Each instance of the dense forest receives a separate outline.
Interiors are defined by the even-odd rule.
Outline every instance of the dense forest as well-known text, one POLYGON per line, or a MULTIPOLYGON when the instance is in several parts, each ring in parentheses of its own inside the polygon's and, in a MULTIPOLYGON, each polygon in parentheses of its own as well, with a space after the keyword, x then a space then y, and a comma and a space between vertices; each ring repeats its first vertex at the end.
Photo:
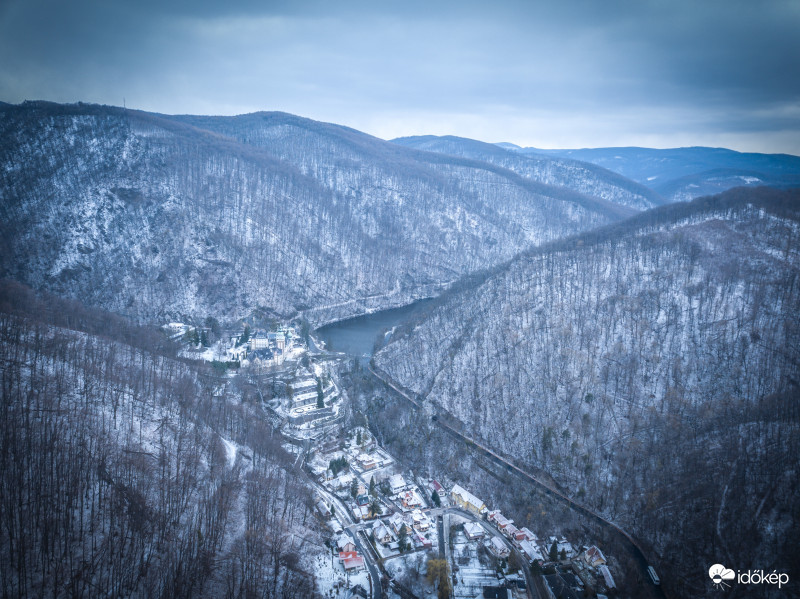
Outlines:
POLYGON ((318 323, 403 303, 431 294, 469 272, 496 265, 528 247, 629 216, 634 210, 599 197, 535 181, 488 163, 411 150, 347 129, 272 112, 238 118, 169 117, 103 106, 27 103, 0 107, 0 216, 0 275, 148 322, 185 318, 240 318, 260 307, 282 317, 309 310, 308 319, 318 323))
POLYGON ((312 508, 311 493, 274 434, 254 391, 245 383, 228 383, 212 370, 178 360, 157 331, 129 325, 113 315, 93 314, 72 302, 69 316, 48 318, 63 312, 64 300, 38 296, 18 283, 4 282, 0 288, 0 351, 2 355, 2 423, 0 433, 0 551, 4 557, 0 566, 2 597, 62 597, 130 596, 147 597, 282 597, 300 599, 315 596, 315 582, 307 568, 308 560, 325 551, 312 508))
POLYGON ((796 457, 800 448, 800 413, 797 400, 800 377, 800 216, 797 192, 741 189, 713 198, 651 211, 629 221, 528 252, 469 289, 450 295, 424 319, 398 333, 374 358, 378 367, 435 407, 455 416, 475 437, 532 467, 551 474, 572 497, 607 515, 644 539, 669 571, 685 573, 672 583, 681 596, 696 594, 705 586, 705 562, 756 563, 797 573, 799 565, 794 551, 799 476, 796 457))

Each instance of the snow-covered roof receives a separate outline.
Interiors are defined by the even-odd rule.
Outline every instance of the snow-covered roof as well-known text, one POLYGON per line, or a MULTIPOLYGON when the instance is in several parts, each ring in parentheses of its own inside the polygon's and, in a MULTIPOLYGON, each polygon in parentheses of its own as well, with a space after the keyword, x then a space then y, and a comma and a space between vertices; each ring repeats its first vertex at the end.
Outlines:
POLYGON ((601 550, 597 547, 593 545, 585 552, 585 558, 587 562, 593 565, 599 563, 605 564, 607 560, 601 550))
POLYGON ((460 497, 463 502, 468 504, 478 509, 483 507, 483 502, 471 493, 460 486, 456 484, 451 491, 451 495, 460 497))
POLYGON ((532 561, 544 561, 544 557, 537 547, 531 542, 527 540, 520 541, 520 547, 527 557, 532 561))
POLYGON ((473 522, 468 522, 464 524, 465 533, 471 538, 482 537, 485 533, 483 527, 479 523, 473 522))
POLYGON ((355 477, 352 473, 346 472, 348 473, 341 474, 333 481, 342 488, 351 484, 355 477))
POLYGON ((345 549, 349 545, 355 546, 351 538, 347 535, 343 533, 337 539, 337 548, 341 551, 345 549))
POLYGON ((418 544, 420 545, 427 546, 432 546, 432 542, 428 539, 425 538, 422 534, 415 532, 413 536, 418 544))
POLYGON ((499 510, 495 510, 489 513, 488 519, 495 522, 498 527, 502 529, 513 523, 513 520, 507 519, 499 510))
POLYGON ((558 541, 557 547, 559 554, 563 549, 568 557, 574 555, 575 551, 571 543, 566 540, 566 538, 563 538, 558 541))
POLYGON ((615 582, 607 566, 605 565, 600 565, 599 570, 603 576, 606 586, 610 589, 616 588, 615 582))
POLYGON ((491 540, 491 544, 492 548, 496 554, 504 554, 510 552, 505 544, 499 537, 493 536, 491 540))
POLYGON ((521 527, 518 532, 523 533, 527 541, 533 541, 537 540, 537 538, 535 534, 526 527, 521 527))
POLYGON ((376 522, 373 526, 373 533, 376 539, 381 539, 391 535, 388 529, 383 522, 376 522))
POLYGON ((356 554, 352 557, 349 557, 342 559, 343 567, 344 565, 345 570, 359 569, 364 567, 364 560, 362 556, 356 554))
POLYGON ((427 515, 423 513, 420 509, 414 509, 411 514, 412 520, 416 523, 427 526, 431 522, 427 515))
POLYGON ((316 381, 312 378, 308 379, 296 380, 292 385, 293 389, 297 390, 302 388, 316 386, 316 381))
POLYGON ((405 525, 409 528, 411 528, 411 518, 404 514, 396 512, 389 518, 389 522, 392 527, 399 532, 401 526, 405 525))
POLYGON ((294 395, 295 400, 297 400, 301 398, 304 399, 312 398, 317 396, 317 394, 316 390, 311 390, 313 391, 307 391, 297 394, 294 395))
POLYGON ((401 499, 406 506, 421 505, 422 501, 417 495, 415 491, 411 490, 405 492, 401 494, 401 499))

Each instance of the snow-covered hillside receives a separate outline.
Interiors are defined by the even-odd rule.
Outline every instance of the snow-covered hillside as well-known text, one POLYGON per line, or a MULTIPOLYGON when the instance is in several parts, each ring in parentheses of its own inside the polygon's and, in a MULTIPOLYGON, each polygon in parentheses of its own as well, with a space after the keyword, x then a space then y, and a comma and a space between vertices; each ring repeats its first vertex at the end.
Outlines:
POLYGON ((62 304, 37 301, 34 295, 6 282, 0 288, 0 372, 3 381, 0 444, 0 509, 3 594, 14 597, 179 597, 262 596, 304 599, 317 596, 312 572, 317 556, 326 555, 306 478, 290 468, 294 460, 284 452, 257 403, 207 369, 145 349, 146 331, 135 346, 118 341, 126 330, 108 327, 114 320, 99 315, 92 325, 105 329, 101 336, 49 324, 48 315, 69 319, 52 311, 62 304))
MULTIPOLYGON (((800 194, 738 188, 720 196, 664 207, 611 227, 546 246, 523 255, 476 287, 449 296, 425 319, 398 335, 374 357, 377 365, 393 379, 454 416, 485 443, 535 468, 550 472, 570 494, 635 530, 680 571, 693 571, 687 555, 712 559, 721 546, 736 564, 759 557, 762 563, 787 565, 780 549, 791 535, 787 515, 797 508, 797 455, 800 426, 797 409, 800 352, 800 194), (725 493, 728 486, 738 489, 735 498, 725 493), (755 514, 745 522, 732 516, 755 514)), ((699 568, 688 584, 705 582, 699 568)))
POLYGON ((1 272, 4 276, 138 318, 165 321, 208 316, 241 317, 260 307, 285 315, 310 308, 333 307, 309 314, 317 322, 406 303, 470 272, 499 263, 533 245, 620 219, 632 210, 603 199, 532 181, 494 165, 411 150, 344 128, 274 113, 232 119, 169 117, 100 106, 29 103, 0 109, 0 195, 2 199, 1 272))
POLYGON ((654 191, 624 176, 598 165, 561 156, 557 157, 540 154, 519 152, 493 144, 452 136, 416 136, 396 139, 392 141, 405 147, 485 161, 513 171, 526 178, 544 183, 565 187, 639 210, 645 210, 662 204, 666 201, 654 191))

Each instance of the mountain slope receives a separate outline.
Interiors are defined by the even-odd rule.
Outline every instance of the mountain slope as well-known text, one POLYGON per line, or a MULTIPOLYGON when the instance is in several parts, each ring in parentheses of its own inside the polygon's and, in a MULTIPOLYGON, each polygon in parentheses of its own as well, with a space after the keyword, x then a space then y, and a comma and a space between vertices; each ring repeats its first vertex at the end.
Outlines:
POLYGON ((795 187, 800 186, 800 157, 782 154, 743 153, 721 148, 692 147, 669 149, 655 149, 631 147, 565 150, 543 150, 528 148, 516 150, 525 155, 547 155, 586 161, 612 170, 651 188, 672 201, 684 201, 739 186, 756 186, 795 187))
POLYGON ((527 247, 622 218, 632 212, 623 206, 568 190, 533 182, 492 164, 403 149, 352 130, 277 113, 224 117, 168 117, 102 106, 30 103, 0 108, 0 196, 2 200, 2 275, 138 318, 152 319, 243 316, 259 306, 281 315, 314 308, 309 317, 315 323, 407 302, 470 272, 500 263, 527 247))
POLYGON ((787 547, 800 479, 796 459, 800 432, 800 192, 736 189, 720 196, 660 208, 606 228, 545 246, 519 257, 475 287, 450 295, 423 320, 397 335, 374 356, 376 365, 399 383, 459 419, 470 433, 526 464, 552 473, 568 493, 633 530, 661 557, 665 576, 682 596, 702 594, 708 582, 704 563, 759 563, 796 572, 799 564, 787 547))
POLYGON ((205 367, 153 351, 164 342, 163 335, 131 326, 122 319, 51 298, 41 298, 17 283, 2 281, 0 287, 0 373, 3 383, 0 435, 0 506, 3 594, 12 597, 176 597, 264 596, 300 599, 318 597, 312 575, 317 557, 325 556, 321 528, 312 515, 313 495, 306 479, 293 468, 294 458, 286 453, 258 401, 248 398, 248 390, 205 367), (58 326, 74 319, 84 331, 58 326), (135 346, 124 342, 122 338, 135 338, 135 346))
POLYGON ((658 193, 619 174, 593 164, 569 158, 555 157, 529 153, 516 152, 497 145, 453 136, 414 136, 395 139, 394 143, 407 147, 457 156, 461 156, 491 163, 513 171, 529 179, 553 185, 564 186, 623 205, 640 210, 651 208, 665 203, 658 193))

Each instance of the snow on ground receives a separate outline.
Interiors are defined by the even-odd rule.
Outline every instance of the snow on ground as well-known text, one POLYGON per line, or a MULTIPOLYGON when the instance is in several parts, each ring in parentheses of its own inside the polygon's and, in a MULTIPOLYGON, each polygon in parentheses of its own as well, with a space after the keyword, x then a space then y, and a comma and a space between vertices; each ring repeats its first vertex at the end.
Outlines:
POLYGON ((312 563, 315 570, 315 578, 320 595, 327 599, 344 599, 350 596, 349 589, 356 585, 361 585, 369 594, 370 588, 369 576, 366 570, 353 574, 346 574, 338 558, 329 553, 317 556, 312 563))
POLYGON ((284 450, 291 454, 296 455, 302 452, 302 448, 294 444, 290 443, 282 443, 281 446, 284 450))
POLYGON ((453 560, 459 569, 456 573, 457 582, 454 588, 454 598, 459 599, 471 599, 481 592, 483 586, 497 585, 498 581, 495 571, 482 565, 478 557, 478 551, 479 541, 468 541, 460 530, 453 538, 453 560))
POLYGON ((233 467, 235 464, 237 452, 238 450, 236 445, 230 441, 222 437, 220 437, 226 449, 228 459, 229 467, 233 467))
POLYGON ((406 559, 413 558, 413 556, 401 556, 395 558, 387 559, 384 563, 386 570, 390 573, 393 578, 401 578, 406 571, 407 567, 406 559))

